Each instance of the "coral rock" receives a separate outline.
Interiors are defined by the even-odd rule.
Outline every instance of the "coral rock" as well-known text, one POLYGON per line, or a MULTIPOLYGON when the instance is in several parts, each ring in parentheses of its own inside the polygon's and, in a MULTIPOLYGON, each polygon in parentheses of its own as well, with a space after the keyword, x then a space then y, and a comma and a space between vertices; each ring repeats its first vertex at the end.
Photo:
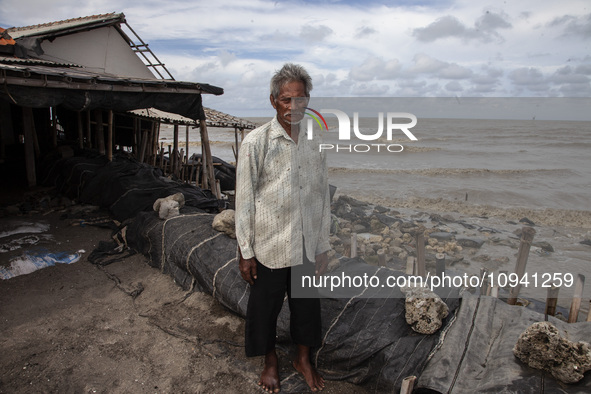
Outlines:
POLYGON ((220 213, 215 216, 212 225, 213 229, 217 231, 223 232, 227 235, 232 238, 236 238, 235 229, 235 211, 231 209, 226 209, 220 213))
POLYGON ((406 294, 405 306, 406 310, 405 316, 407 322, 415 332, 423 334, 433 334, 441 328, 443 319, 448 316, 449 310, 447 305, 443 302, 439 296, 426 287, 405 287, 400 289, 406 294))
POLYGON ((548 322, 535 322, 522 333, 513 349, 514 355, 523 362, 531 367, 549 372, 553 377, 565 383, 575 383, 582 379, 586 371, 591 370, 591 345, 586 342, 573 342, 563 337, 555 326, 548 322))
POLYGON ((158 199, 154 202, 153 207, 154 211, 159 212, 159 219, 166 219, 180 215, 179 214, 179 210, 183 207, 185 203, 185 199, 183 193, 177 193, 167 197, 158 199))

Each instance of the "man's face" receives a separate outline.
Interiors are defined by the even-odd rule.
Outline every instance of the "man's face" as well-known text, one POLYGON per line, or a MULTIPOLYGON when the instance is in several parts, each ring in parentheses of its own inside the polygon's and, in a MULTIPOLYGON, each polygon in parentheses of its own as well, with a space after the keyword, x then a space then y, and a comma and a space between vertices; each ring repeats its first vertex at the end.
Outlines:
POLYGON ((288 133, 290 133, 291 125, 299 123, 303 119, 308 100, 292 100, 292 98, 302 98, 306 97, 304 83, 297 81, 286 83, 281 89, 276 100, 271 94, 270 99, 272 106, 277 110, 277 118, 279 122, 288 133))

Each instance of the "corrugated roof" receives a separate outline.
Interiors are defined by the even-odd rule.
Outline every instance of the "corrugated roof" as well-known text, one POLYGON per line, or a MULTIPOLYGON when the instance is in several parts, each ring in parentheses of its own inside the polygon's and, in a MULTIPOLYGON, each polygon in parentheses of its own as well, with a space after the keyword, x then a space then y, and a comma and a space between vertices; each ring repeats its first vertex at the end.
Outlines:
MULTIPOLYGON (((206 123, 208 127, 223 127, 232 128, 236 127, 248 130, 256 128, 257 125, 247 120, 236 117, 216 110, 204 107, 204 111, 206 116, 206 123)), ((189 125, 196 125, 195 121, 189 118, 184 117, 180 115, 167 112, 153 108, 148 108, 129 111, 128 112, 141 117, 160 121, 165 123, 189 125)))
POLYGON ((70 63, 59 63, 47 60, 28 58, 26 59, 13 56, 4 56, 0 55, 0 63, 9 64, 33 65, 40 65, 58 67, 82 67, 76 64, 70 63))
POLYGON ((73 68, 35 64, 9 64, 0 62, 0 83, 6 83, 14 85, 56 88, 138 92, 163 91, 182 93, 206 93, 218 95, 223 94, 223 89, 212 85, 200 83, 166 80, 132 78, 100 73, 81 68, 73 68))
POLYGON ((105 25, 109 25, 125 22, 125 17, 123 13, 110 13, 108 14, 103 14, 77 18, 23 27, 12 27, 7 30, 13 39, 24 37, 54 35, 64 31, 85 29, 87 28, 105 25))

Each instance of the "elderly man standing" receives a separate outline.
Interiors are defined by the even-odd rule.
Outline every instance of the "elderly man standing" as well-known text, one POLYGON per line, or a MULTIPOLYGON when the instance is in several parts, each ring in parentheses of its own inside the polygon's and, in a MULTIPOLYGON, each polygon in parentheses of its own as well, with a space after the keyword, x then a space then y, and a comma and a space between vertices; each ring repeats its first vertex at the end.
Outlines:
POLYGON ((271 121, 251 132, 242 142, 237 165, 236 209, 236 233, 239 247, 241 276, 250 284, 250 295, 247 308, 245 342, 247 356, 265 356, 264 366, 259 383, 268 392, 279 392, 278 360, 275 347, 277 319, 287 292, 290 311, 290 331, 293 342, 297 345, 297 355, 293 365, 304 377, 312 391, 323 390, 325 381, 311 364, 309 348, 319 346, 321 342, 320 303, 318 298, 306 298, 292 297, 292 279, 304 275, 321 275, 325 273, 328 262, 330 214, 330 205, 325 156, 300 127, 312 86, 311 78, 302 66, 287 63, 272 77, 270 101, 277 114, 271 121))

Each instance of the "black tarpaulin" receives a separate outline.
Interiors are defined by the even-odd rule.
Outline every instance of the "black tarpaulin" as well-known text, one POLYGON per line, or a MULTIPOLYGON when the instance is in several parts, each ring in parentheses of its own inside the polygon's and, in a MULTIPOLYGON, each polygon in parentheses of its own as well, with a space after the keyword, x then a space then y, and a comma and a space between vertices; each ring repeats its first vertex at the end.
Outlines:
MULTIPOLYGON (((518 360, 513 354, 513 348, 522 333, 535 322, 544 321, 544 315, 520 306, 512 306, 494 297, 480 297, 465 293, 453 323, 445 335, 440 348, 436 351, 418 380, 417 393, 547 393, 571 393, 582 394, 591 392, 591 375, 587 374, 581 381, 575 384, 565 384, 558 381, 549 374, 529 367, 518 360)), ((591 323, 577 323, 569 324, 550 316, 548 320, 563 333, 567 333, 568 339, 575 342, 584 341, 588 342, 591 337, 591 323)))
POLYGON ((101 109, 123 112, 136 109, 155 108, 168 112, 175 113, 194 120, 204 120, 205 116, 202 105, 202 95, 197 93, 179 93, 135 92, 82 90, 59 88, 48 88, 12 85, 6 85, 0 91, 0 98, 19 106, 35 108, 44 108, 61 106, 69 110, 78 111, 101 109))

